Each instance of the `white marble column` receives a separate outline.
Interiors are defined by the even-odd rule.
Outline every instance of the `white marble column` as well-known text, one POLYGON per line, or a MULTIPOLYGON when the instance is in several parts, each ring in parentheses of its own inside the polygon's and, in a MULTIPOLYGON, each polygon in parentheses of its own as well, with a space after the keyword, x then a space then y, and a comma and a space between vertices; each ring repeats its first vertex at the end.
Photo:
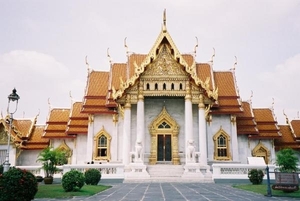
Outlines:
POLYGON ((237 116, 233 115, 231 117, 231 139, 232 145, 231 143, 232 149, 232 160, 235 161, 239 161, 239 152, 238 147, 237 132, 236 117, 237 116))
POLYGON ((145 143, 144 124, 144 103, 143 88, 143 84, 141 81, 139 84, 139 90, 137 106, 137 131, 136 146, 136 153, 135 162, 143 162, 144 160, 144 149, 145 143))
MULTIPOLYGON (((190 85, 188 81, 186 83, 186 87, 185 106, 185 138, 186 156, 186 163, 193 162, 194 162, 195 158, 194 157, 190 157, 190 156, 195 153, 189 153, 192 151, 194 144, 193 135, 193 130, 192 105, 191 94, 190 85)), ((193 151, 194 152, 194 149, 193 151)))
POLYGON ((93 148, 95 145, 93 144, 94 140, 94 116, 95 115, 91 114, 88 116, 89 120, 88 131, 87 140, 87 144, 86 149, 87 147, 86 157, 84 162, 88 162, 90 163, 93 159, 93 148))
POLYGON ((198 115, 199 113, 199 149, 200 155, 199 162, 204 165, 207 165, 207 147, 206 130, 206 125, 205 112, 205 108, 203 94, 200 94, 199 100, 199 104, 198 106, 199 110, 198 115))
POLYGON ((131 120, 131 110, 130 95, 128 94, 126 98, 126 101, 124 109, 124 116, 123 133, 123 163, 124 165, 128 165, 130 161, 130 142, 131 120))

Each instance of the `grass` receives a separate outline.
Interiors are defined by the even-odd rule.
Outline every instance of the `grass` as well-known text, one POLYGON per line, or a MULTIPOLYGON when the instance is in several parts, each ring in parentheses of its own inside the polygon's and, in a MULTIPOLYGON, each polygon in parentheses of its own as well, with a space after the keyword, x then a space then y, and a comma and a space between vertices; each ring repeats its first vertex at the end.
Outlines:
MULTIPOLYGON (((259 185, 247 184, 243 185, 234 185, 233 187, 240 189, 257 193, 265 195, 267 195, 267 185, 263 184, 259 185)), ((300 198, 300 190, 293 192, 284 192, 281 190, 273 190, 271 187, 272 196, 285 197, 300 198)))
POLYGON ((38 187, 38 191, 35 196, 35 198, 68 198, 76 196, 90 196, 103 191, 111 187, 112 186, 94 185, 84 185, 79 191, 75 192, 65 192, 61 184, 53 184, 49 185, 39 185, 38 187))

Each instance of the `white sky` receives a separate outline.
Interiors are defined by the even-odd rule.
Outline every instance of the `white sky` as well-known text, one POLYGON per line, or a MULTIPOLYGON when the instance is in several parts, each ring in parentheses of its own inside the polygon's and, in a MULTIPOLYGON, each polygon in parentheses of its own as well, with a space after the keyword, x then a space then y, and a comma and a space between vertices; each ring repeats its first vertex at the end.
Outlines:
POLYGON ((206 62, 210 60, 215 47, 214 70, 227 70, 233 67, 236 55, 238 64, 236 70, 237 82, 242 100, 248 100, 253 90, 252 107, 271 108, 274 97, 275 114, 279 122, 284 123, 283 109, 291 120, 298 117, 300 94, 297 89, 300 84, 300 1, 294 0, 244 0, 203 1, 197 0, 158 0, 146 1, 130 0, 122 1, 72 0, 66 1, 54 0, 50 1, 30 0, 17 1, 13 0, 0 0, 0 70, 1 75, 0 88, 0 109, 5 116, 8 101, 7 97, 15 86, 20 97, 18 110, 14 117, 33 117, 40 112, 38 123, 45 124, 48 111, 48 97, 53 107, 71 107, 70 90, 74 100, 82 100, 86 83, 87 73, 84 56, 88 55, 88 62, 94 70, 109 71, 109 63, 106 54, 107 47, 114 62, 126 62, 124 43, 125 36, 130 50, 134 52, 147 54, 154 43, 161 29, 163 10, 167 9, 167 28, 181 53, 191 53, 195 45, 197 36, 199 43, 197 51, 197 62, 206 62))

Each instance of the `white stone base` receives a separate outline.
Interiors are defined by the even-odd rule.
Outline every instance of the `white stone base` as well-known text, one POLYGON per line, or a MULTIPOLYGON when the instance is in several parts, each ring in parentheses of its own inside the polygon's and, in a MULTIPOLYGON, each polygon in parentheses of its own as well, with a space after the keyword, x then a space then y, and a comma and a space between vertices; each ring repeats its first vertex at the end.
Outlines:
POLYGON ((189 163, 184 166, 184 171, 182 177, 183 178, 204 178, 204 176, 200 170, 200 164, 198 163, 189 163))
POLYGON ((142 163, 131 163, 127 166, 132 170, 128 172, 125 172, 125 179, 137 179, 150 178, 150 176, 146 169, 148 167, 142 163))

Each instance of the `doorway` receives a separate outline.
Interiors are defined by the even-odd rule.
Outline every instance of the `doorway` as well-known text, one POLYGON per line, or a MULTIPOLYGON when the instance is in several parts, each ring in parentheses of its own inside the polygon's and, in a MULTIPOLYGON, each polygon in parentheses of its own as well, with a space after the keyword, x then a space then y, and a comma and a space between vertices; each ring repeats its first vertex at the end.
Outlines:
POLYGON ((158 134, 157 137, 157 143, 158 141, 157 150, 157 161, 171 161, 172 159, 172 150, 171 135, 169 134, 158 134))

